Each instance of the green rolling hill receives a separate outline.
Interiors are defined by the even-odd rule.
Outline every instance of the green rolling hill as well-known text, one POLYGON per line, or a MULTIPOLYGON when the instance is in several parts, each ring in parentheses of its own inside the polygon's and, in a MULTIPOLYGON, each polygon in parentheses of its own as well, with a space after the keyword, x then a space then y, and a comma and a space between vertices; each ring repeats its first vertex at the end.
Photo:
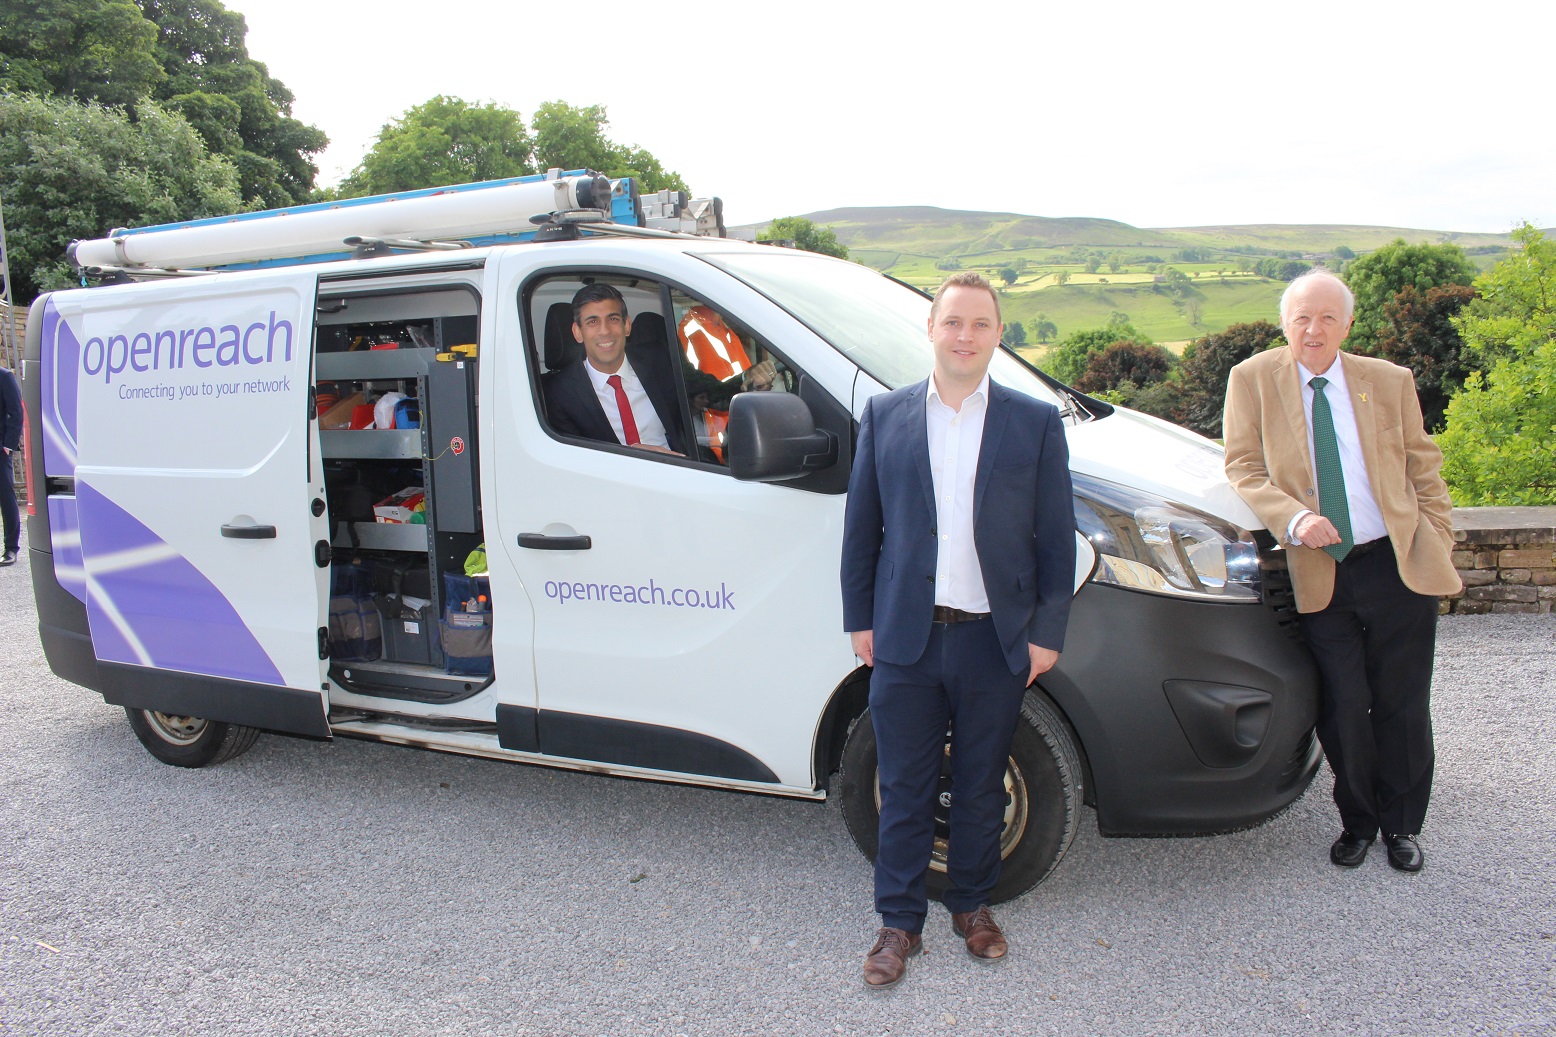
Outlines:
POLYGON ((1247 225, 1140 229, 1114 220, 1084 217, 1052 218, 1021 214, 951 210, 930 206, 842 207, 805 214, 806 219, 833 230, 854 259, 920 287, 933 288, 954 268, 978 270, 1002 288, 1006 324, 1044 316, 1058 325, 1060 338, 1075 331, 1105 325, 1114 314, 1124 314, 1137 329, 1172 348, 1241 321, 1274 319, 1284 282, 1255 274, 1257 261, 1273 257, 1340 267, 1344 248, 1359 255, 1400 238, 1413 243, 1455 243, 1484 268, 1507 252, 1510 235, 1353 225, 1247 225), (1190 279, 1176 291, 1164 290, 1169 267, 1190 279), (1015 283, 1005 286, 999 272, 1009 267, 1017 272, 1015 283))

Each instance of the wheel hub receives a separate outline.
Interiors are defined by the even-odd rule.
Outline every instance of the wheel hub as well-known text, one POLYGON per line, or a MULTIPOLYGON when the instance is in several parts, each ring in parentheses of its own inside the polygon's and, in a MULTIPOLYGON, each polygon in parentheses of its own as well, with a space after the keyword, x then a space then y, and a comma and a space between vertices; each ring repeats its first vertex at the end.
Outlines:
POLYGON ((173 715, 147 710, 143 712, 156 734, 170 743, 180 745, 189 745, 195 743, 205 731, 208 722, 204 719, 181 715, 173 715))

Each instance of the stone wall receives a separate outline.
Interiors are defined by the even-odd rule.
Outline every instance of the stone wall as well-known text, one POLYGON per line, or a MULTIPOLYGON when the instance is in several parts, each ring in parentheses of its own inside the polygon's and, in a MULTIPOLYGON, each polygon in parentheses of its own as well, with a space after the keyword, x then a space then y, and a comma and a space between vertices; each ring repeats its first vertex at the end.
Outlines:
POLYGON ((1487 507, 1454 509, 1456 548, 1452 557, 1466 588, 1460 595, 1444 600, 1443 611, 1458 614, 1508 613, 1551 613, 1556 602, 1556 507, 1487 507))

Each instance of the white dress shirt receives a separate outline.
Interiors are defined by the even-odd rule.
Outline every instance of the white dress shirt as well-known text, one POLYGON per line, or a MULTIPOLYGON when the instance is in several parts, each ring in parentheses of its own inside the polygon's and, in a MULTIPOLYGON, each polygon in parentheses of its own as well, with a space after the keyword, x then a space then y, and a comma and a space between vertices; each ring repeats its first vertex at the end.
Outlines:
MULTIPOLYGON (((629 362, 624 358, 618 372, 631 409, 641 445, 669 448, 665 428, 629 362)), ((605 414, 619 443, 626 443, 619 405, 614 388, 608 384, 609 375, 598 370, 586 358, 585 366, 605 414)))
POLYGON ((937 560, 935 604, 977 613, 988 613, 990 608, 975 545, 973 524, 974 488, 989 395, 989 380, 986 374, 973 394, 963 401, 959 412, 942 403, 933 375, 930 375, 926 404, 928 445, 936 504, 937 560))
MULTIPOLYGON (((1342 364, 1338 356, 1322 376, 1328 381, 1323 391, 1332 415, 1344 478, 1353 543, 1364 544, 1387 535, 1386 525, 1374 497, 1360 444, 1353 398, 1346 382, 1342 364)), ((1313 400, 1315 392, 1310 383, 1315 375, 1299 362, 1296 366, 1299 374, 1308 433, 1309 454, 1316 474, 1317 464, 1313 438, 1313 400)), ((1312 510, 1299 512, 1288 526, 1287 539, 1291 542, 1298 521, 1312 510)))

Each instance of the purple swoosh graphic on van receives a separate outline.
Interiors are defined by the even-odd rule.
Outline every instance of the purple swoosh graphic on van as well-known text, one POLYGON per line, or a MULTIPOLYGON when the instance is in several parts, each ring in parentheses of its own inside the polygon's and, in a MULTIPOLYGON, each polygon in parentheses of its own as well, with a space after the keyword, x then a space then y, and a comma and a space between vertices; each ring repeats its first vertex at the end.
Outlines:
POLYGON ((50 476, 74 477, 77 461, 77 443, 78 385, 81 347, 78 335, 61 316, 54 301, 50 299, 45 305, 42 332, 42 423, 45 473, 50 476))
POLYGON ((98 659, 277 685, 284 684, 281 673, 225 596, 188 560, 129 513, 87 484, 78 481, 76 504, 82 557, 90 562, 90 576, 84 576, 87 610, 94 649, 98 659))
POLYGON ((76 498, 68 496, 50 496, 47 500, 49 524, 55 576, 62 588, 84 603, 87 599, 86 575, 82 551, 76 498))

